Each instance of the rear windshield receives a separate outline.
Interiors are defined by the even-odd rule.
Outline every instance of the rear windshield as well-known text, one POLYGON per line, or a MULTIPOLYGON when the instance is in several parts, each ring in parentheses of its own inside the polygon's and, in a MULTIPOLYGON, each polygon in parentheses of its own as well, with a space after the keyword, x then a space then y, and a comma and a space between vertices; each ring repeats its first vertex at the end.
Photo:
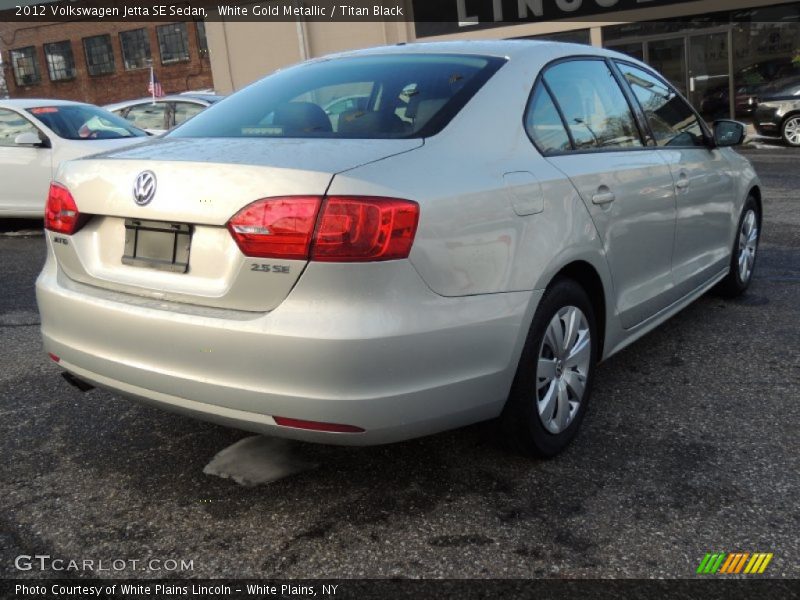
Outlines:
POLYGON ((128 121, 101 108, 87 105, 63 105, 61 106, 44 106, 28 109, 29 112, 60 137, 65 139, 76 140, 103 139, 114 139, 147 136, 146 132, 131 125, 128 121))
POLYGON ((348 138, 398 138, 425 137, 439 132, 505 61, 500 58, 466 55, 413 54, 409 55, 376 55, 313 61, 275 73, 216 104, 169 133, 167 137, 348 138))

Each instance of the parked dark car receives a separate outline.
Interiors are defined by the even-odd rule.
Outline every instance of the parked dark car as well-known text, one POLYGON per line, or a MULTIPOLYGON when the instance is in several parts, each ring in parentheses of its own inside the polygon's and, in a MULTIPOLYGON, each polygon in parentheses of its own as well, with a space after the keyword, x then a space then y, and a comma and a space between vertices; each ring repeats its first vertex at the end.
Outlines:
POLYGON ((771 137, 781 137, 787 145, 800 148, 800 77, 796 76, 779 80, 761 89, 761 94, 757 100, 757 106, 754 116, 755 129, 759 135, 771 137))
MULTIPOLYGON (((776 81, 791 77, 800 78, 800 64, 796 62, 790 57, 782 57, 764 61, 750 65, 734 73, 735 112, 737 118, 752 115, 756 107, 756 100, 763 92, 765 87, 769 87, 776 81)), ((705 93, 701 101, 701 112, 719 117, 727 115, 729 108, 729 91, 728 82, 723 85, 711 87, 705 93)))

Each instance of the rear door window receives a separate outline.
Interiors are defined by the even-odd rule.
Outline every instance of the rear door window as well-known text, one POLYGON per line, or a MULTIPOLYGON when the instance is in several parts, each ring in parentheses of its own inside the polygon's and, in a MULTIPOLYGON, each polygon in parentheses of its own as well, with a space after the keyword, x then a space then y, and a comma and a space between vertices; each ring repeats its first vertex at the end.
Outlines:
POLYGON ((546 70, 544 78, 561 110, 574 141, 576 150, 587 150, 643 147, 643 143, 631 109, 618 83, 604 60, 571 60, 555 64, 546 70))

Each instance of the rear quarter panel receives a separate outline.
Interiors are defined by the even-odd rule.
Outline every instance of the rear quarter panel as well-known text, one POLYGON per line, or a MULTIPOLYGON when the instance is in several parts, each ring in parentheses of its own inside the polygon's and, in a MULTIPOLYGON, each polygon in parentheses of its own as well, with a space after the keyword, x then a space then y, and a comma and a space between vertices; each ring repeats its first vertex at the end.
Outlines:
POLYGON ((328 194, 370 194, 404 198, 420 203, 420 223, 409 259, 432 290, 444 296, 455 296, 542 289, 559 267, 574 258, 590 256, 598 269, 604 268, 601 242, 583 202, 568 179, 539 155, 523 128, 523 116, 532 87, 541 66, 565 52, 557 47, 542 46, 534 53, 513 56, 486 84, 440 134, 427 139, 420 149, 338 174, 332 181, 328 194), (540 183, 544 201, 542 211, 520 216, 515 211, 515 195, 532 192, 524 185, 508 185, 505 173, 528 173, 540 183))
MULTIPOLYGON (((541 157, 524 131, 523 116, 528 97, 540 65, 556 57, 540 50, 541 57, 505 65, 439 135, 426 139, 422 148, 335 175, 327 193, 376 195, 409 199, 420 203, 420 222, 409 260, 432 291, 442 296, 453 297, 544 289, 565 265, 579 260, 590 264, 598 274, 609 298, 612 284, 601 240, 583 201, 566 176, 541 157), (505 173, 530 173, 540 183, 543 210, 521 215, 515 211, 515 193, 529 193, 532 186, 520 185, 517 191, 503 179, 505 173)), ((606 321, 614 318, 613 302, 606 302, 606 321)), ((516 334, 524 339, 530 320, 516 334)), ((535 306, 526 312, 531 319, 535 306)), ((534 295, 532 302, 537 302, 540 295, 534 295)))

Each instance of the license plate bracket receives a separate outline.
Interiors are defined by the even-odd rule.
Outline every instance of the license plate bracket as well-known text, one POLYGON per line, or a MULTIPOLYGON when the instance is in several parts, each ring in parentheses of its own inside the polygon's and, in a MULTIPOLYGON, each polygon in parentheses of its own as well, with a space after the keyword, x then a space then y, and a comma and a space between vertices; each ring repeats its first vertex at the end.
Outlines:
POLYGON ((192 226, 188 224, 134 219, 125 219, 125 245, 121 263, 129 266, 147 268, 180 273, 188 272, 192 232, 192 226))

